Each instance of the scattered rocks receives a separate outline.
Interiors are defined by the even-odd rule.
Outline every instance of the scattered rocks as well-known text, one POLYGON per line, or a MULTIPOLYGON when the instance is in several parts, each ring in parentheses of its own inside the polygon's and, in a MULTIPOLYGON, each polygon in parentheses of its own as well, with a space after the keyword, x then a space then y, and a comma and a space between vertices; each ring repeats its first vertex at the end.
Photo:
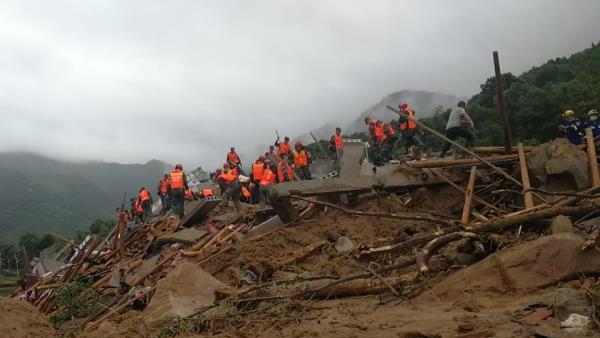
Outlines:
POLYGON ((542 237, 533 241, 522 243, 494 254, 477 263, 459 271, 446 279, 420 297, 427 298, 462 299, 467 291, 476 295, 480 293, 494 294, 513 293, 529 293, 541 288, 563 281, 571 280, 577 277, 578 273, 592 275, 600 273, 600 252, 593 250, 581 251, 584 240, 574 233, 562 233, 555 235, 542 237))
POLYGON ((188 262, 182 262, 164 278, 159 281, 156 291, 149 304, 143 313, 144 320, 147 325, 154 328, 159 327, 171 318, 189 316, 205 306, 211 305, 215 302, 217 292, 230 293, 232 292, 229 287, 218 280, 195 264, 188 262))
POLYGON ((568 217, 561 215, 555 217, 552 221, 551 228, 550 226, 551 232, 551 234, 568 233, 573 233, 574 231, 572 221, 568 217))
POLYGON ((454 306, 459 307, 466 311, 476 313, 481 311, 481 307, 477 301, 474 295, 473 295, 469 293, 465 293, 460 299, 456 300, 453 304, 454 306))
POLYGON ((337 240, 336 245, 335 243, 335 248, 338 252, 343 253, 351 251, 354 247, 354 243, 348 237, 344 236, 340 236, 337 240))

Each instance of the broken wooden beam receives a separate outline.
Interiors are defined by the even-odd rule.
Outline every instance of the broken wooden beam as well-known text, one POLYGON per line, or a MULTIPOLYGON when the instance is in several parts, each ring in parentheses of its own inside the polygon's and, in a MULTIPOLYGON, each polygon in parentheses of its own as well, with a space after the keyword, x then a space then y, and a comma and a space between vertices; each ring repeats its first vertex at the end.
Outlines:
POLYGON ((470 175, 465 193, 465 200, 461 220, 462 224, 468 224, 470 216, 472 201, 474 193, 474 188, 476 176, 477 168, 476 166, 472 166, 470 171, 470 175))
POLYGON ((525 191, 524 196, 524 204, 526 209, 533 208, 535 206, 533 198, 533 193, 527 190, 531 188, 527 164, 525 154, 524 148, 521 142, 518 145, 518 152, 520 165, 520 169, 523 186, 523 190, 525 191))
MULTIPOLYGON (((416 168, 435 168, 457 166, 462 166, 480 164, 485 164, 480 159, 474 158, 469 158, 467 159, 442 159, 426 160, 408 163, 411 167, 416 168)), ((510 162, 518 160, 518 154, 510 154, 508 155, 503 155, 488 157, 482 158, 489 163, 510 162)))
POLYGON ((591 180, 591 186, 596 187, 600 186, 600 175, 598 167, 598 162, 596 154, 596 149, 594 145, 594 140, 593 133, 591 128, 586 128, 586 133, 587 151, 591 180))

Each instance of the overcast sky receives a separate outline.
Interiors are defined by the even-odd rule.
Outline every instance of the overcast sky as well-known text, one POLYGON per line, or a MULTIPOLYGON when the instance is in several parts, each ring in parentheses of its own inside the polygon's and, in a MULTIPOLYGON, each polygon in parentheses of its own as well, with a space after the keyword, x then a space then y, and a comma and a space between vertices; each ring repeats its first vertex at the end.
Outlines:
POLYGON ((212 168, 223 162, 229 147, 234 144, 245 157, 255 157, 256 145, 273 142, 275 128, 282 134, 294 136, 345 116, 355 116, 389 93, 407 88, 470 96, 478 91, 480 84, 493 73, 492 50, 499 50, 503 72, 520 73, 553 57, 569 55, 600 41, 600 1, 596 0, 406 1, 283 0, 263 1, 180 1, 126 0, 104 1, 16 1, 0 0, 0 150, 27 150, 53 156, 134 163, 156 158, 172 163, 212 168))

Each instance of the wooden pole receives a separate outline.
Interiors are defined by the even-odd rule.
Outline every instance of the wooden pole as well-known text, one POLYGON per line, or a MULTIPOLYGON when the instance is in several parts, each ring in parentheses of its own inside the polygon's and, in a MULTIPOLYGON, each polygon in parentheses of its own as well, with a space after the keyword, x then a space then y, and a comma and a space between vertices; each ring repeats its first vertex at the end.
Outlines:
POLYGON ((526 209, 532 209, 535 205, 533 198, 533 193, 527 190, 531 188, 530 182, 526 160, 524 149, 522 143, 518 143, 518 151, 520 164, 520 168, 523 185, 523 190, 527 192, 524 193, 524 204, 526 209))
POLYGON ((329 157, 329 156, 328 152, 324 149, 318 140, 311 131, 310 134, 316 145, 318 149, 322 152, 325 157, 329 157))
POLYGON ((596 187, 600 186, 600 175, 598 167, 596 152, 594 141, 593 133, 591 128, 587 128, 586 130, 587 152, 590 171, 591 181, 592 187, 596 187))
MULTIPOLYGON (((521 182, 517 180, 513 177, 509 175, 504 171, 500 168, 494 165, 480 156, 456 142, 448 138, 440 133, 417 120, 413 120, 418 126, 427 131, 449 143, 453 145, 457 148, 466 153, 472 156, 489 167, 517 185, 517 186, 522 187, 521 182)), ((389 106, 385 106, 390 110, 396 113, 407 118, 409 117, 407 115, 389 106)))
POLYGON ((497 91, 498 107, 500 115, 503 130, 505 145, 505 149, 506 153, 512 152, 511 139, 512 139, 509 121, 505 108, 504 94, 503 81, 502 75, 500 69, 498 53, 497 51, 493 51, 493 58, 495 71, 495 75, 497 86, 497 91))
MULTIPOLYGON (((443 174, 442 173, 437 171, 438 170, 430 170, 433 174, 447 183, 458 191, 466 195, 467 191, 449 179, 443 174)), ((499 216, 503 214, 503 211, 498 208, 494 205, 478 197, 477 195, 473 194, 473 199, 478 202, 497 212, 499 216)))
POLYGON ((465 195, 465 201, 461 221, 464 225, 469 223, 470 213, 474 191, 475 180, 476 178, 477 167, 474 165, 471 169, 468 183, 465 195))

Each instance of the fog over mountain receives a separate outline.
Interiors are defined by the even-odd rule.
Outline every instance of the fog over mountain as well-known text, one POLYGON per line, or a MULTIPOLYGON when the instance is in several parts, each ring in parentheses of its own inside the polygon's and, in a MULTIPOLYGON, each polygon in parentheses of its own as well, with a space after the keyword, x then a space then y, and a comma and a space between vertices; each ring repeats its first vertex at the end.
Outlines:
POLYGON ((405 90, 418 90, 469 97, 493 71, 492 50, 499 50, 503 71, 519 73, 552 57, 567 56, 600 39, 599 0, 463 1, 407 1, 385 0, 375 2, 262 0, 176 1, 23 1, 9 0, 0 2, 0 151, 31 151, 53 157, 142 164, 153 158, 190 167, 213 168, 223 162, 227 149, 234 144, 243 155, 254 158, 256 146, 272 143, 276 129, 283 135, 299 135, 324 125, 353 119, 387 94, 405 90))

